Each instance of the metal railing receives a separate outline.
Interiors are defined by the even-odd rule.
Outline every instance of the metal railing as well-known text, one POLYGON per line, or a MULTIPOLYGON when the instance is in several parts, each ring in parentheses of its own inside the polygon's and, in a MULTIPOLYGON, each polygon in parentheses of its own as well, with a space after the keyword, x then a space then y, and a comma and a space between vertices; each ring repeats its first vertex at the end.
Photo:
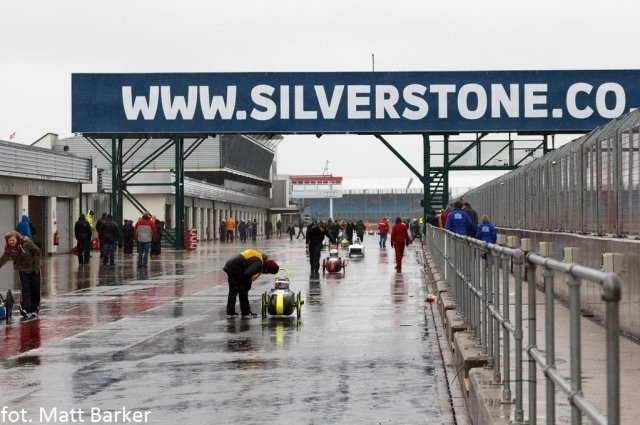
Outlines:
POLYGON ((570 403, 572 424, 581 424, 584 415, 597 424, 620 424, 620 360, 619 321, 620 281, 615 274, 549 258, 517 248, 488 243, 440 229, 428 226, 426 241, 437 267, 444 273, 444 279, 461 315, 488 358, 495 382, 502 384, 502 402, 514 402, 514 421, 522 424, 525 420, 523 389, 524 366, 528 364, 528 424, 535 424, 537 416, 536 408, 537 400, 536 386, 537 366, 544 372, 546 383, 546 418, 548 424, 554 424, 556 419, 556 390, 560 390, 570 403), (583 280, 600 284, 602 298, 606 304, 606 342, 606 390, 607 394, 606 415, 599 412, 583 394, 582 384, 585 377, 582 372, 580 288, 583 280), (570 377, 566 379, 558 369, 556 363, 554 309, 557 303, 553 276, 558 273, 564 274, 569 290, 570 377), (544 326, 545 340, 544 351, 538 347, 536 339, 536 301, 537 289, 534 276, 535 267, 541 268, 544 279, 544 326), (525 351, 523 307, 524 288, 528 307, 526 322, 528 329, 526 352, 529 358, 522 359, 525 351), (510 300, 510 292, 514 293, 513 304, 510 300), (512 387, 516 388, 512 399, 512 387))

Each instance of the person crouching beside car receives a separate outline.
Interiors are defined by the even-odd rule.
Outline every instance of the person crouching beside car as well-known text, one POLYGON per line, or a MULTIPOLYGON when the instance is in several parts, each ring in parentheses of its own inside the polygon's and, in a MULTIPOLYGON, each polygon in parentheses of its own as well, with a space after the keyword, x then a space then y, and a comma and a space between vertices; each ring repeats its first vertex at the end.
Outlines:
POLYGON ((251 312, 248 293, 252 286, 252 282, 258 278, 262 273, 277 274, 279 270, 278 264, 259 251, 252 249, 247 249, 230 258, 226 263, 223 269, 227 274, 229 288, 227 304, 226 310, 227 318, 234 318, 237 314, 235 309, 236 299, 239 298, 241 314, 243 318, 252 318, 257 316, 255 313, 251 312))

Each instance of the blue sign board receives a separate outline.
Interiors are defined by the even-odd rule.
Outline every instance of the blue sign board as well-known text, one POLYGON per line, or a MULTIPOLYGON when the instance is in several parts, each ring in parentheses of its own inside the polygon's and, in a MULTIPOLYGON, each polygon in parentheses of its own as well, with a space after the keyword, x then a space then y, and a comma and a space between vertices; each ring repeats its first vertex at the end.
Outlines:
POLYGON ((169 134, 256 133, 385 133, 503 132, 507 131, 553 133, 589 131, 640 106, 640 70, 610 70, 603 71, 372 72, 264 73, 155 73, 133 74, 72 74, 72 129, 73 133, 96 134, 156 133, 169 134))

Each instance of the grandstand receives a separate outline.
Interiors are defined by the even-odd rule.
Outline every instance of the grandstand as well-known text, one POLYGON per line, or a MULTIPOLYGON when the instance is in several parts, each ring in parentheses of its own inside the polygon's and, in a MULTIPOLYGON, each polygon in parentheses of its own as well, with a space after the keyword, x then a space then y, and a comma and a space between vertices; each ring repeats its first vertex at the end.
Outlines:
MULTIPOLYGON (((422 217, 423 210, 419 203, 423 198, 423 189, 355 189, 342 191, 342 198, 333 199, 333 218, 352 220, 362 219, 364 221, 377 222, 381 217, 394 218, 398 216, 405 218, 415 218, 422 217)), ((306 215, 316 218, 325 219, 329 218, 329 199, 306 198, 304 202, 304 211, 306 215)))

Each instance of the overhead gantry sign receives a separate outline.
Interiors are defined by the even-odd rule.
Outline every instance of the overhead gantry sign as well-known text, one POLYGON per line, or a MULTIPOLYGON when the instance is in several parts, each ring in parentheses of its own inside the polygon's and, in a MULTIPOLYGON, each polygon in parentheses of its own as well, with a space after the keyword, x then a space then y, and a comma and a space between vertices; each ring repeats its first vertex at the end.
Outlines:
POLYGON ((640 70, 617 70, 613 71, 523 71, 449 72, 283 73, 192 73, 124 74, 72 74, 73 108, 72 131, 76 133, 139 134, 280 133, 374 133, 378 134, 524 131, 547 132, 585 132, 609 121, 640 105, 640 70))
MULTIPOLYGON (((427 197, 431 181, 442 181, 437 190, 442 192, 443 204, 447 203, 448 183, 447 173, 455 161, 476 149, 480 158, 479 142, 489 133, 514 132, 545 135, 544 152, 548 150, 546 138, 549 134, 587 132, 640 106, 640 70, 574 71, 390 72, 248 73, 208 73, 72 74, 72 132, 88 137, 113 139, 112 153, 118 151, 117 140, 134 137, 166 137, 176 142, 176 170, 183 170, 183 138, 201 138, 224 133, 251 134, 349 134, 375 134, 423 183, 427 197), (424 169, 421 175, 384 140, 384 134, 422 134, 424 141, 424 169), (430 135, 444 135, 444 165, 439 168, 430 165, 430 135), (447 151, 449 134, 478 132, 475 143, 457 152, 447 151)), ((176 178, 176 197, 182 199, 183 184, 176 178)), ((519 164, 510 158, 506 170, 519 164)), ((476 170, 487 164, 479 159, 476 170)), ((115 176, 112 187, 118 189, 118 182, 115 176)), ((424 202, 425 214, 431 202, 424 202)), ((120 156, 113 155, 115 164, 120 156)))

